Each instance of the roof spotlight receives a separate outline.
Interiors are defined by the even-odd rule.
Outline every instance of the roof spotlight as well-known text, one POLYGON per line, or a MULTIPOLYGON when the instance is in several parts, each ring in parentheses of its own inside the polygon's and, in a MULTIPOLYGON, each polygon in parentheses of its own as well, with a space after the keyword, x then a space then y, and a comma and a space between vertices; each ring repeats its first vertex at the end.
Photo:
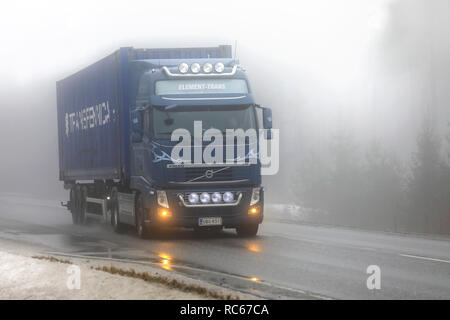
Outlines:
POLYGON ((219 73, 223 72, 225 67, 223 63, 221 62, 217 62, 214 67, 215 71, 218 73, 219 73))
POLYGON ((188 64, 183 62, 184 63, 180 63, 178 67, 180 73, 184 74, 188 72, 189 68, 188 64))
POLYGON ((207 73, 211 73, 213 69, 213 67, 211 63, 205 63, 203 66, 203 72, 207 73))
POLYGON ((193 73, 195 73, 195 74, 200 72, 201 68, 200 64, 198 63, 193 63, 190 68, 193 73))

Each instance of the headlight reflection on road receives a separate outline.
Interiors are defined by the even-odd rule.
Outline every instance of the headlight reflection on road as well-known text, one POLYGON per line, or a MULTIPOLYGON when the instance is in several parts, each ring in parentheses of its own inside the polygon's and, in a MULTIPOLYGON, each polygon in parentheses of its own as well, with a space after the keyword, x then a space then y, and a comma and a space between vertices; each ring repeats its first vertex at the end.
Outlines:
POLYGON ((161 258, 166 260, 170 260, 173 258, 169 255, 164 253, 160 253, 159 256, 161 258))
POLYGON ((262 280, 256 277, 251 277, 250 280, 255 282, 259 282, 262 280))
POLYGON ((161 259, 160 263, 162 268, 168 270, 172 270, 171 263, 170 264, 171 256, 163 253, 162 253, 158 255, 161 259))
POLYGON ((261 252, 261 248, 258 244, 254 243, 250 243, 246 246, 249 251, 258 253, 261 252))

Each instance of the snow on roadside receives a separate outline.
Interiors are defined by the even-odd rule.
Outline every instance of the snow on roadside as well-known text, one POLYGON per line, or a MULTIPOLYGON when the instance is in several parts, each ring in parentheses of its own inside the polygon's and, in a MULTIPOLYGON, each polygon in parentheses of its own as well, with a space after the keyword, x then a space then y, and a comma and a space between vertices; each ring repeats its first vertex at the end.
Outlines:
POLYGON ((68 282, 73 285, 67 285, 69 278, 74 274, 72 269, 67 269, 73 265, 56 262, 52 262, 4 252, 0 252, 0 299, 7 299, 205 299, 205 297, 195 294, 168 288, 160 284, 146 282, 140 279, 135 279, 93 270, 87 264, 80 264, 80 289, 76 289, 75 282, 68 282))
MULTIPOLYGON (((0 299, 164 299, 178 299, 195 300, 212 299, 207 295, 196 294, 195 290, 187 292, 155 282, 150 282, 137 278, 129 277, 93 269, 101 265, 109 267, 113 266, 112 262, 98 261, 91 261, 84 259, 61 258, 57 257, 50 262, 45 254, 39 258, 26 255, 0 251, 0 299), (74 279, 74 266, 79 267, 80 275, 80 289, 76 289, 76 281, 69 281, 74 279)), ((217 287, 197 280, 185 278, 180 275, 174 275, 171 279, 175 279, 176 282, 193 286, 205 288, 207 292, 213 292, 220 295, 250 299, 253 297, 229 290, 217 287)), ((158 276, 162 273, 158 270, 136 265, 121 263, 114 266, 123 270, 135 270, 139 272, 145 271, 154 276, 158 276)))

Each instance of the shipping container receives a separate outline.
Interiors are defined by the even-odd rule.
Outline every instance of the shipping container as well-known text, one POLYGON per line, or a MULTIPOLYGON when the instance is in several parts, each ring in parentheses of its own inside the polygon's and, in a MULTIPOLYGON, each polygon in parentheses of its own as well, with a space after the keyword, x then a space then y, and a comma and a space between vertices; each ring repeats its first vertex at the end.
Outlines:
POLYGON ((129 95, 131 82, 130 78, 130 62, 135 60, 154 59, 168 59, 231 58, 231 46, 224 45, 216 47, 192 48, 136 49, 131 47, 121 48, 112 54, 97 62, 64 79, 57 82, 57 114, 58 122, 60 181, 90 180, 127 179, 130 174, 130 133, 129 129, 130 115, 130 102, 129 95))

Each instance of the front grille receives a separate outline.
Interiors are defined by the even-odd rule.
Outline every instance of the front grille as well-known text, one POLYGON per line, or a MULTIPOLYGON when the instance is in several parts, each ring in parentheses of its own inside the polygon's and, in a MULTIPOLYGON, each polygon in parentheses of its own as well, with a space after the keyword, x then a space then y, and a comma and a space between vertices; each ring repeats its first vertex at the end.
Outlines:
POLYGON ((205 167, 183 168, 172 168, 168 169, 169 181, 178 182, 196 182, 219 181, 228 181, 248 178, 248 173, 249 167, 239 166, 234 166, 230 167, 225 166, 221 167, 205 167))
POLYGON ((185 180, 188 181, 195 179, 195 181, 200 181, 205 180, 216 181, 231 180, 233 177, 233 168, 229 167, 213 167, 209 168, 185 168, 185 180), (199 177, 204 176, 201 178, 199 177))

